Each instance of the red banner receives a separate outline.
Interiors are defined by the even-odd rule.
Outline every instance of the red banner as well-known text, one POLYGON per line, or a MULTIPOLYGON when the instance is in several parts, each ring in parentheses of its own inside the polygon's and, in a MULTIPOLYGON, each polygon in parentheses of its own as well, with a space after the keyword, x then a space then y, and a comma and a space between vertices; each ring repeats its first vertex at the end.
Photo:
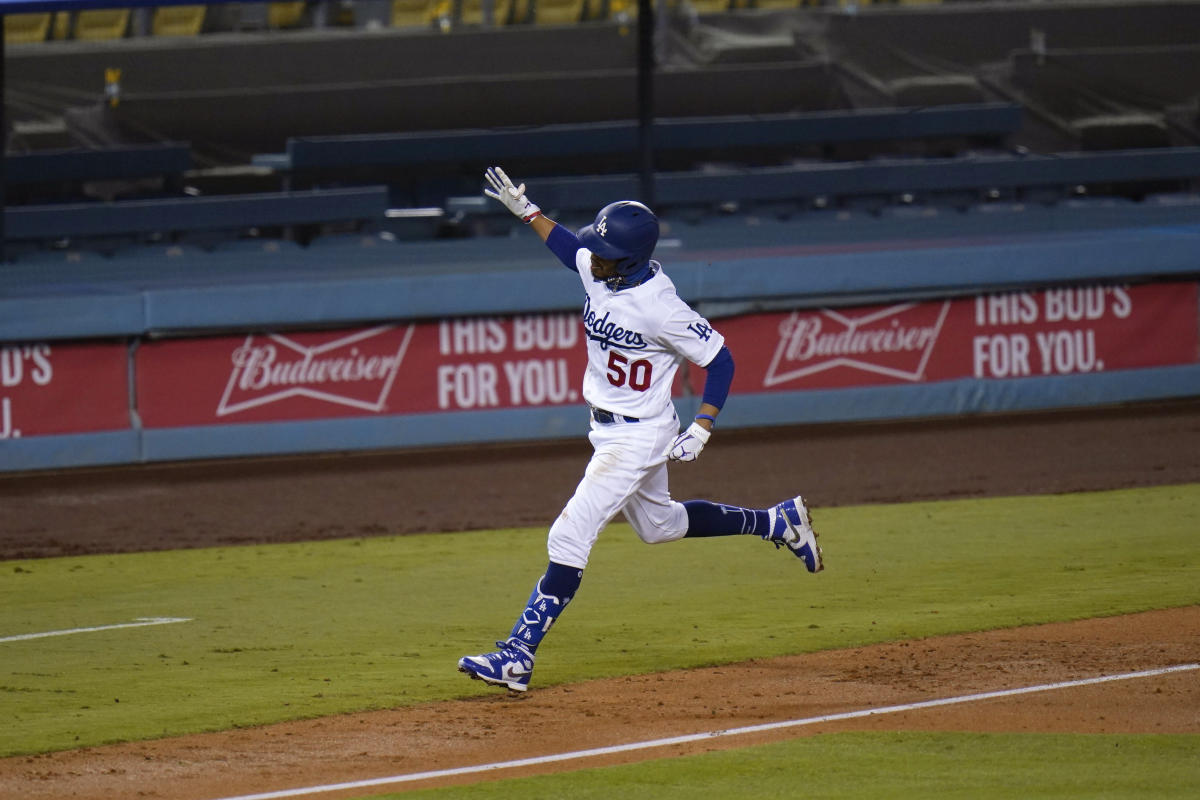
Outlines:
POLYGON ((1198 283, 1160 283, 1135 286, 1072 287, 929 302, 751 315, 716 322, 737 359, 734 392, 786 391, 925 382, 964 378, 1003 379, 1021 377, 1063 375, 1190 363, 1198 361, 1198 283))
POLYGON ((127 344, 110 342, 72 343, 13 344, 0 346, 0 441, 33 436, 130 429, 127 344))
MULTIPOLYGON (((581 404, 580 388, 586 361, 585 343, 576 313, 472 318, 386 325, 365 329, 149 341, 138 349, 136 359, 138 408, 147 428, 581 404)), ((881 306, 748 315, 716 321, 738 363, 733 391, 744 393, 927 382, 972 377, 988 379, 1083 373, 1197 362, 1197 283, 1175 283, 1136 286, 1071 288, 881 306)), ((699 392, 703 370, 690 370, 699 392)))
POLYGON ((137 353, 137 390, 143 423, 148 428, 222 423, 274 421, 577 404, 587 355, 577 314, 564 314, 460 319, 378 326, 367 329, 157 341, 143 345, 137 353))

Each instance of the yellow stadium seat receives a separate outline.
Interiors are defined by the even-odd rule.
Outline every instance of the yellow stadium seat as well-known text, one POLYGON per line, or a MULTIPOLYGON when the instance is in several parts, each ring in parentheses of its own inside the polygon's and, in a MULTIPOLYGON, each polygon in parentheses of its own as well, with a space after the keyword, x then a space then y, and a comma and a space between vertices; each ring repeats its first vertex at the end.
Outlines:
POLYGON ((453 3, 449 0, 392 0, 391 27, 428 27, 435 18, 444 15, 448 16, 452 13, 453 3))
POLYGON ((622 15, 626 15, 629 19, 636 19, 638 12, 638 0, 610 0, 608 5, 609 9, 609 18, 616 18, 622 15))
POLYGON ((306 4, 305 0, 298 0, 294 2, 271 2, 267 4, 267 27, 274 29, 295 27, 299 26, 302 22, 306 4))
POLYGON ((75 39, 88 41, 118 39, 124 37, 128 29, 132 11, 128 8, 122 9, 95 9, 80 11, 77 16, 75 27, 75 39))
MULTIPOLYGON (((637 19, 638 15, 638 0, 609 0, 608 5, 608 19, 612 19, 617 18, 620 14, 625 14, 628 19, 637 19)), ((667 0, 667 8, 674 9, 679 6, 681 0, 667 0)), ((657 10, 658 5, 658 0, 650 0, 657 10)))
POLYGON ((152 34, 156 36, 193 36, 198 35, 203 27, 207 6, 203 5, 181 5, 177 6, 166 6, 157 8, 154 13, 151 28, 152 34))
POLYGON ((52 35, 54 40, 64 40, 70 38, 71 34, 71 30, 72 16, 70 12, 61 11, 55 12, 52 29, 52 35))
MULTIPOLYGON (((759 9, 777 10, 790 9, 805 5, 823 5, 823 0, 754 0, 753 7, 759 9)), ((870 0, 864 0, 864 4, 870 0)))
POLYGON ((690 3, 697 13, 702 14, 706 14, 721 13, 727 11, 730 7, 730 0, 690 0, 690 3))
POLYGON ((579 22, 584 19, 586 0, 534 0, 534 12, 533 23, 540 25, 561 25, 579 22))
MULTIPOLYGON (((483 0, 462 0, 460 21, 464 23, 478 25, 483 23, 483 0)), ((493 24, 498 26, 507 24, 512 10, 513 0, 493 0, 493 24)))
POLYGON ((41 42, 45 40, 51 27, 52 13, 11 14, 4 17, 4 43, 9 44, 20 44, 41 42))

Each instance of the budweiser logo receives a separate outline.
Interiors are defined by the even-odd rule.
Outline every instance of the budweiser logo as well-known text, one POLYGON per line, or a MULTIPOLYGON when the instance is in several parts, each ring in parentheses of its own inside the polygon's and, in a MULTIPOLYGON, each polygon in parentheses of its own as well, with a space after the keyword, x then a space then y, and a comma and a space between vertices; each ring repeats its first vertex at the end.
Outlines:
POLYGON ((816 312, 794 312, 782 321, 779 327, 780 339, 764 381, 764 386, 773 386, 841 366, 912 382, 920 381, 950 307, 949 300, 939 303, 911 303, 870 310, 858 315, 827 309, 816 312))
POLYGON ((291 337, 275 334, 259 338, 252 334, 231 354, 232 371, 216 412, 218 418, 295 397, 304 397, 373 412, 382 411, 414 331, 412 324, 403 330, 391 326, 379 326, 320 343, 318 333, 291 337))

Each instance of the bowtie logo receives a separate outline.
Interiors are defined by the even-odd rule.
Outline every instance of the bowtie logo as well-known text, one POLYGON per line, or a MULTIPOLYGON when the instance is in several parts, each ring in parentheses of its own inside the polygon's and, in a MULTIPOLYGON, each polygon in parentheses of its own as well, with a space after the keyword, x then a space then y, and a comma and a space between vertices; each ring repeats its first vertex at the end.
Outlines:
POLYGON ((816 312, 794 312, 782 320, 778 328, 780 337, 764 382, 767 387, 800 380, 815 374, 840 368, 870 373, 901 381, 918 382, 924 379, 925 369, 950 308, 950 302, 910 303, 845 312, 827 308, 816 312))
POLYGON ((219 418, 298 396, 373 413, 382 413, 415 329, 415 325, 404 326, 386 325, 337 335, 313 333, 288 336, 277 334, 262 336, 251 334, 231 353, 232 369, 216 412, 219 418))

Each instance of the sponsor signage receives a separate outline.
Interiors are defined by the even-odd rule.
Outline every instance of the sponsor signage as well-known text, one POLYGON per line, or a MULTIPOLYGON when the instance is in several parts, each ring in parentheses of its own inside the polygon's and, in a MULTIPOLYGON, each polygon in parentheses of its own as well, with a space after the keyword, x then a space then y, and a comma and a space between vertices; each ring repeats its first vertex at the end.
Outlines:
MULTIPOLYGON (((583 403, 580 391, 586 360, 585 331, 576 313, 566 313, 397 323, 350 330, 268 333, 145 342, 136 351, 136 396, 142 423, 149 428, 552 406, 583 403)), ((1199 345, 1197 284, 1176 282, 1133 286, 1075 287, 877 306, 756 314, 718 320, 716 326, 726 337, 737 363, 733 392, 746 393, 921 383, 966 378, 997 379, 1078 374, 1197 362, 1199 345)), ((703 370, 689 371, 695 393, 702 388, 703 370)))
POLYGON ((753 315, 718 321, 717 327, 726 337, 738 364, 733 390, 743 392, 784 391, 927 382, 963 378, 999 379, 1078 374, 1197 362, 1198 356, 1197 283, 1161 283, 1136 286, 1075 287, 979 296, 970 298, 841 309, 824 309, 753 315))
POLYGON ((170 340, 146 343, 137 352, 137 391, 143 423, 147 428, 542 406, 579 403, 586 352, 577 314, 561 314, 457 319, 384 325, 365 329, 170 340))
POLYGON ((57 342, 0 345, 0 441, 47 435, 119 430, 130 428, 128 369, 128 346, 122 342, 57 342))

